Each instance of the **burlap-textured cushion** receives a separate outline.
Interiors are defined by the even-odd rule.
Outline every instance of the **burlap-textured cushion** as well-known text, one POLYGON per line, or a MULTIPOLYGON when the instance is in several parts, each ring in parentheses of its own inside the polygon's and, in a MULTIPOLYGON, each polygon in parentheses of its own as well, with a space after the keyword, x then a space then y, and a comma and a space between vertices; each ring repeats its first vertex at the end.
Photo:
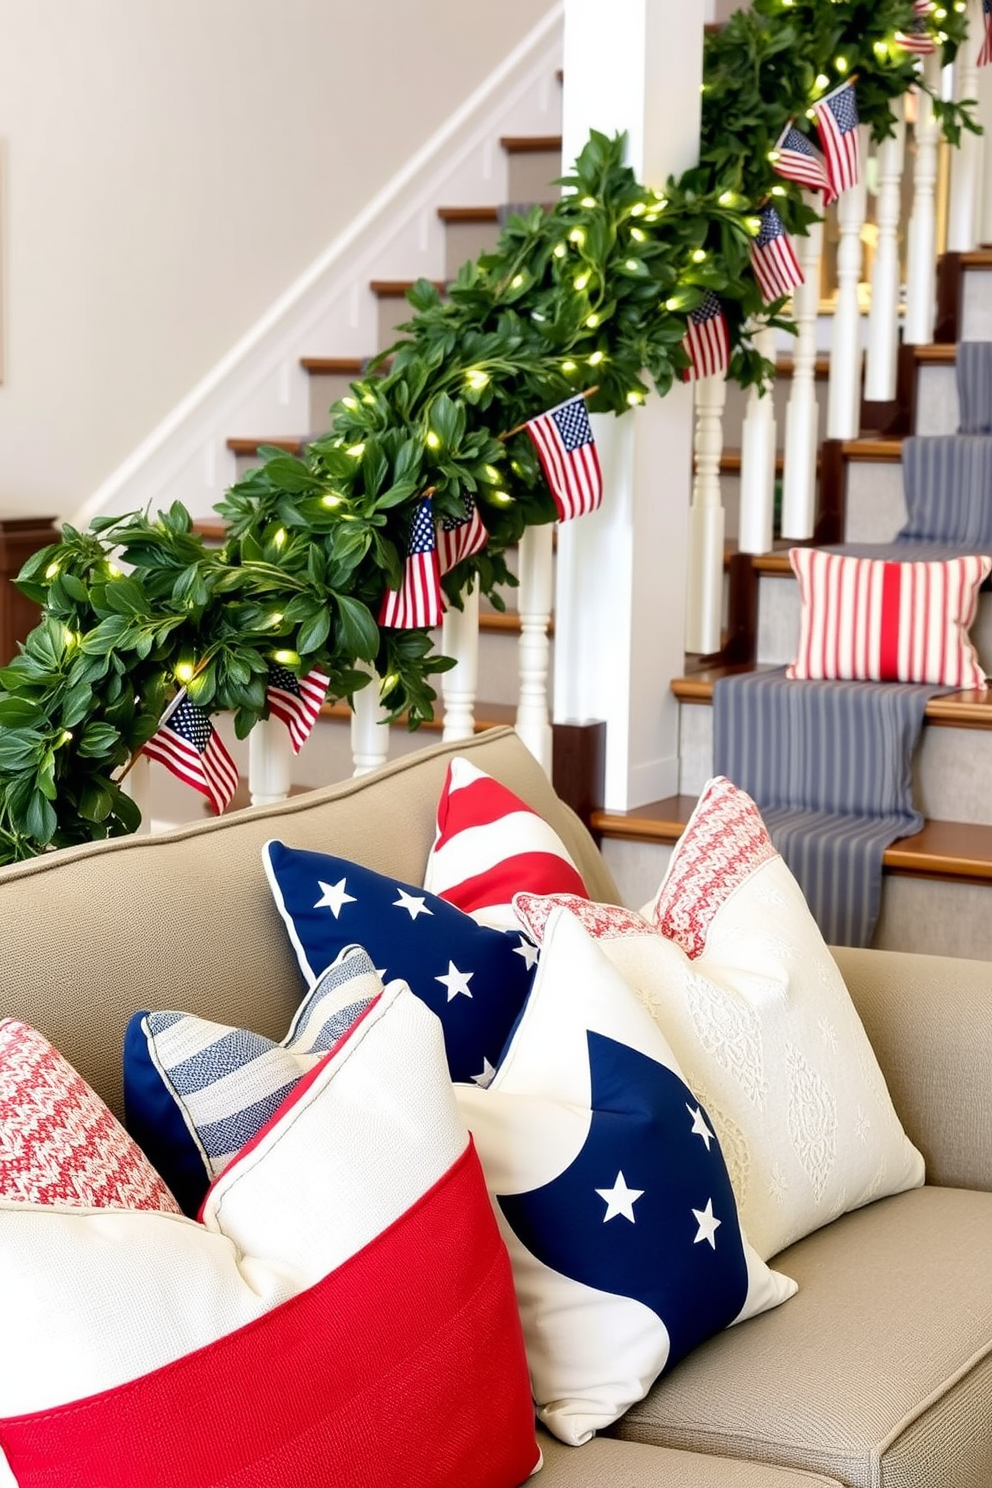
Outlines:
POLYGON ((625 1416, 613 1431, 630 1439, 820 1471, 853 1488, 988 1488, 992 1471, 992 1193, 927 1187, 886 1198, 845 1216, 778 1255, 775 1264, 799 1281, 799 1292, 788 1304, 705 1342, 625 1416))

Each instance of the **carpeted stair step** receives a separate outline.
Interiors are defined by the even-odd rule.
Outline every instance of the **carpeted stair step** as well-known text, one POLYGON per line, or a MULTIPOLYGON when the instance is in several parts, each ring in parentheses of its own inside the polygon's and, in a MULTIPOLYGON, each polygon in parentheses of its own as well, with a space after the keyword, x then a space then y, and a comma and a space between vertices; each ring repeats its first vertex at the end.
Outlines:
MULTIPOLYGON (((984 688, 936 696, 927 703, 924 729, 915 757, 913 775, 913 799, 918 809, 928 818, 967 822, 992 828, 992 798, 987 785, 992 776, 992 692, 984 688)), ((738 667, 730 669, 702 669, 672 681, 672 691, 680 705, 680 789, 688 795, 697 794, 713 772, 713 718, 711 706, 714 682, 721 676, 751 669, 738 667)))
POLYGON ((547 200, 549 184, 555 182, 562 174, 562 140, 560 134, 543 136, 503 136, 499 142, 507 157, 507 199, 511 202, 530 202, 547 200))
POLYGON ((966 252, 946 252, 938 262, 935 340, 942 343, 992 340, 992 249, 980 248, 966 252))

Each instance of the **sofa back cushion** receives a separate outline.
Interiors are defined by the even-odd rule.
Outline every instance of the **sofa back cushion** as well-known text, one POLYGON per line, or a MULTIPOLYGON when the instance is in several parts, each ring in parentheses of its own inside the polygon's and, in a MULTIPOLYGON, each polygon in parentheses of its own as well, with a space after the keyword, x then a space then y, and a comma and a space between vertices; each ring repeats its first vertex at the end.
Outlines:
POLYGON ((0 871, 0 984, 4 989, 3 1013, 39 1028, 121 1117, 122 1113, 121 1049, 126 1022, 139 1009, 167 1007, 253 1030, 276 1041, 283 1037, 305 988, 262 868, 261 847, 277 835, 299 847, 345 856, 414 884, 421 883, 436 829, 436 810, 450 759, 460 753, 506 784, 555 827, 595 900, 615 900, 619 893, 588 832, 558 799, 538 763, 510 729, 500 729, 454 745, 439 745, 398 760, 377 773, 299 796, 276 807, 257 808, 158 836, 143 836, 69 849, 0 871))

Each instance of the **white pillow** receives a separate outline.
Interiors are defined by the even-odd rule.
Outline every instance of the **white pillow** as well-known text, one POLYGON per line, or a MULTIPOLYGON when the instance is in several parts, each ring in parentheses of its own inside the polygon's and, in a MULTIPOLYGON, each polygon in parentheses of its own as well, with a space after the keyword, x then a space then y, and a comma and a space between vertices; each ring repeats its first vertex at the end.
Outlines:
MULTIPOLYGON (((770 842, 757 808, 747 795, 719 776, 705 787, 655 899, 637 916, 601 905, 597 942, 654 1015, 716 1127, 731 1174, 743 1224, 757 1252, 766 1259, 850 1209, 924 1182, 924 1161, 903 1131, 857 1011, 793 876, 770 842)), ((515 905, 528 932, 539 938, 548 903, 518 895, 515 905)))
POLYGON ((645 1395, 658 1374, 712 1333, 791 1297, 796 1285, 760 1262, 740 1229, 732 1188, 717 1140, 659 1028, 575 917, 558 909, 548 925, 535 984, 510 1044, 489 1087, 455 1086, 460 1108, 475 1138, 511 1260, 539 1418, 563 1441, 579 1445, 645 1395))

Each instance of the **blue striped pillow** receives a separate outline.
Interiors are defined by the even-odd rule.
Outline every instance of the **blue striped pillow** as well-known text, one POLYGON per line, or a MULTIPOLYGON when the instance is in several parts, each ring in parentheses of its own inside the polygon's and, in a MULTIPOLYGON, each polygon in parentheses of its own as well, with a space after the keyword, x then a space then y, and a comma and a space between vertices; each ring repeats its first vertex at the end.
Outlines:
POLYGON ((230 1027, 179 1011, 136 1012, 127 1026, 124 1042, 124 1095, 126 1127, 172 1190, 186 1214, 196 1216, 211 1181, 266 1124, 302 1076, 315 1067, 382 990, 382 983, 367 952, 356 946, 346 948, 303 999, 283 1040, 278 1043, 248 1030, 230 1027))

